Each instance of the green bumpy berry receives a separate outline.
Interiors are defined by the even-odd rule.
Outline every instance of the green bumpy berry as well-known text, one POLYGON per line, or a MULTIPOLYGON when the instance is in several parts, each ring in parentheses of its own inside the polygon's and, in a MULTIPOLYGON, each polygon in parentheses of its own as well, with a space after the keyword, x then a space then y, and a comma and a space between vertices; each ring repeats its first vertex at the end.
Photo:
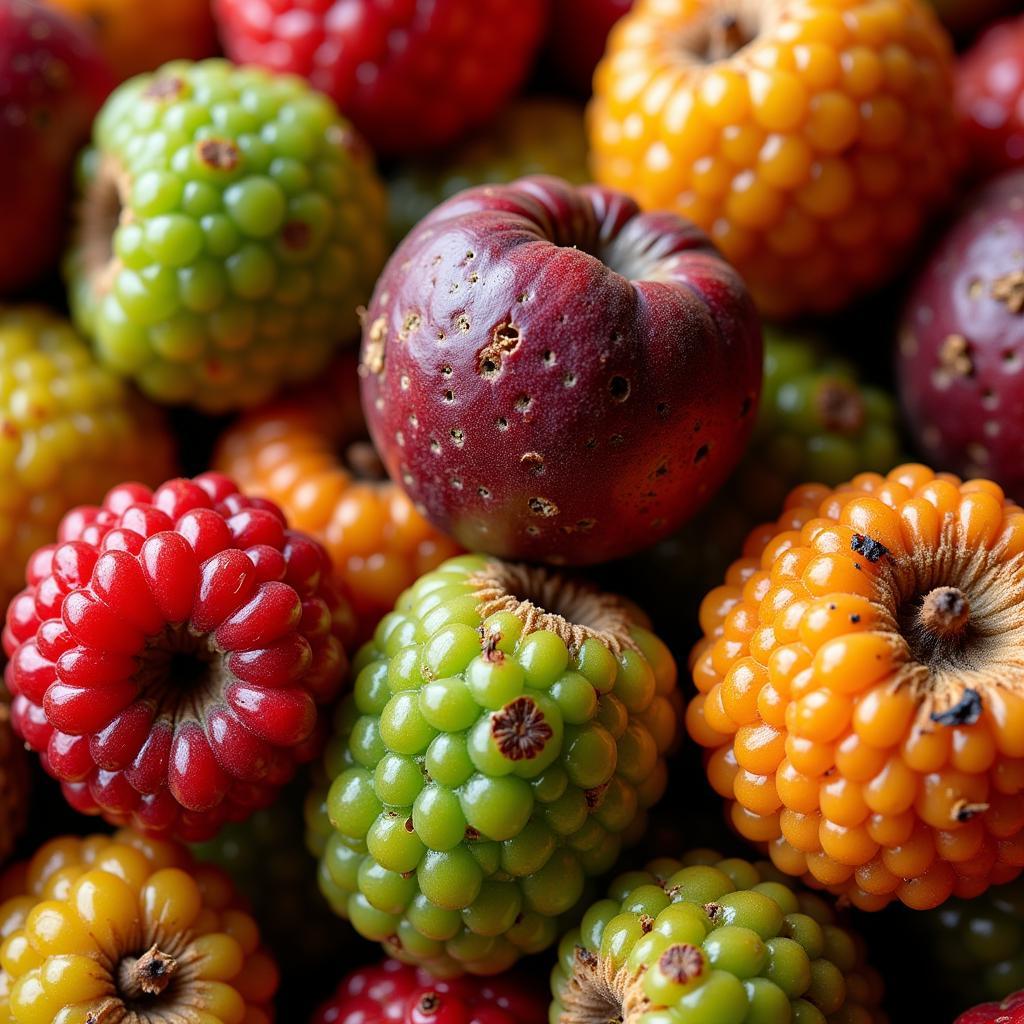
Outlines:
MULTIPOLYGON (((662 793, 667 778, 664 755, 675 737, 677 668, 665 645, 637 621, 639 613, 606 594, 567 583, 547 572, 470 555, 448 561, 406 591, 355 659, 353 691, 337 712, 337 736, 324 757, 330 784, 309 801, 309 844, 320 857, 320 886, 331 905, 366 937, 383 943, 390 954, 439 974, 500 972, 524 954, 539 952, 556 941, 560 918, 580 904, 588 880, 613 866, 625 832, 662 793), (560 606, 557 614, 539 610, 540 595, 560 606), (587 615, 586 621, 572 622, 574 607, 587 615)), ((669 905, 663 890, 654 888, 637 895, 654 914, 669 905)))
POLYGON ((538 174, 556 175, 575 184, 583 184, 590 180, 583 111, 570 101, 544 98, 526 98, 513 103, 483 132, 467 141, 444 157, 403 165, 388 181, 389 212, 391 236, 395 244, 438 204, 470 186, 508 182, 527 175, 538 174))
POLYGON ((610 884, 609 897, 586 910, 579 927, 565 934, 559 946, 559 961, 552 974, 551 1024, 583 1024, 593 1020, 599 1006, 602 1019, 623 1020, 625 1024, 866 1024, 883 1024, 880 977, 864 962, 863 943, 835 923, 835 914, 823 900, 786 880, 769 864, 721 858, 711 851, 698 850, 677 861, 665 858, 650 863, 646 870, 621 875, 610 884))
POLYGON ((73 316, 104 362, 120 374, 134 378, 146 393, 165 404, 189 403, 212 413, 261 402, 283 383, 311 378, 326 362, 337 344, 356 336, 358 306, 367 299, 386 254, 385 197, 364 145, 330 101, 296 78, 210 59, 199 63, 175 62, 126 82, 112 94, 96 120, 91 147, 84 152, 79 169, 80 213, 66 262, 73 316))

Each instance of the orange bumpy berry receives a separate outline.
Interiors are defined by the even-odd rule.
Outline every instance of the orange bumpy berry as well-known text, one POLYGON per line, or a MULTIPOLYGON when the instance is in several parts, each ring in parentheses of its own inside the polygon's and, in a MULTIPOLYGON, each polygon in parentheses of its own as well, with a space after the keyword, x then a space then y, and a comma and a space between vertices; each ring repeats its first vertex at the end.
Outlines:
POLYGON ((0 1024, 271 1024, 278 973, 273 960, 260 945, 258 928, 241 907, 230 879, 220 869, 196 863, 183 846, 125 831, 112 835, 52 839, 26 864, 16 865, 0 881, 0 1024))
POLYGON ((967 897, 1017 876, 1024 862, 1024 512, 989 481, 966 481, 908 464, 887 475, 866 473, 832 491, 804 486, 792 492, 774 529, 755 530, 723 585, 707 595, 700 612, 703 635, 690 662, 697 689, 685 716, 691 737, 711 751, 707 772, 714 788, 731 801, 730 817, 738 832, 766 846, 779 869, 845 896, 862 909, 878 909, 895 898, 916 909, 936 906, 953 894, 967 897))
POLYGON ((334 566, 336 580, 348 594, 365 638, 404 590, 420 577, 460 551, 459 547, 429 524, 419 513, 402 490, 390 482, 366 435, 359 399, 355 356, 346 354, 338 360, 321 386, 246 415, 223 439, 214 463, 252 494, 268 498, 280 506, 294 526, 315 536, 326 546, 334 566))
POLYGON ((949 190, 957 151, 952 108, 952 59, 950 42, 925 0, 639 0, 614 29, 598 72, 588 119, 593 168, 599 182, 628 190, 645 208, 673 210, 699 224, 743 275, 763 312, 776 316, 835 309, 897 268, 927 215, 949 190))

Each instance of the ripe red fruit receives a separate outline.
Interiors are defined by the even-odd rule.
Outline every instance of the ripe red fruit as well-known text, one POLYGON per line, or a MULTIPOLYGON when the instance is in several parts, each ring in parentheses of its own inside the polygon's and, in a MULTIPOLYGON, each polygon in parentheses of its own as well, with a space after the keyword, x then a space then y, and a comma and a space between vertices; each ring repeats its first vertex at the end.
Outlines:
POLYGON ((557 0, 552 6, 548 34, 548 53, 551 65, 561 79, 582 95, 590 95, 593 73, 604 52, 607 37, 613 26, 632 6, 634 0, 557 0))
POLYGON ((904 312, 899 341, 898 372, 900 394, 906 417, 920 448, 938 465, 961 475, 991 477, 1017 500, 1024 500, 1024 461, 1020 456, 1024 430, 1024 230, 1024 169, 1006 174, 976 192, 935 249, 912 290, 904 312))
POLYGON ((988 29, 959 60, 956 81, 956 107, 972 165, 979 174, 989 175, 1011 167, 1024 164, 1024 15, 997 24, 988 29))
POLYGON ((363 403, 371 433, 393 479, 401 483, 426 516, 465 546, 512 558, 579 564, 603 561, 649 545, 672 531, 707 501, 736 464, 753 424, 762 371, 760 326, 743 282, 695 226, 672 214, 643 214, 627 195, 594 185, 576 188, 552 177, 536 177, 464 191, 439 207, 406 237, 380 278, 365 321, 362 353, 363 403))
POLYGON ((515 93, 528 71, 543 31, 549 0, 427 0, 216 0, 214 9, 226 53, 238 63, 250 63, 306 77, 314 87, 328 94, 379 153, 400 154, 445 145, 485 122, 515 93))
POLYGON ((77 810, 152 832, 170 832, 191 841, 210 837, 225 820, 236 820, 269 803, 300 762, 312 757, 318 748, 317 707, 336 695, 347 663, 343 642, 351 631, 351 614, 329 584, 329 561, 319 543, 289 528, 275 504, 245 497, 227 477, 210 473, 192 479, 171 480, 153 491, 139 484, 124 484, 110 491, 101 507, 84 506, 67 513, 54 544, 39 549, 28 562, 26 587, 10 604, 3 638, 14 728, 39 755, 46 770, 62 782, 66 798, 77 810))
POLYGON ((114 83, 113 76, 84 26, 41 3, 16 0, 0 4, 0 225, 0 294, 10 293, 27 284, 53 264, 59 253, 65 226, 74 155, 87 138, 92 120, 114 83))
POLYGON ((346 977, 332 998, 315 1014, 311 1024, 544 1024, 548 1016, 548 1001, 523 978, 510 975, 486 978, 468 976, 451 980, 434 979, 426 971, 402 964, 393 959, 380 964, 355 971, 346 977))
POLYGON ((1011 995, 999 1003, 992 1002, 981 1004, 966 1011, 957 1018, 954 1024, 1024 1024, 1024 989, 1011 995))

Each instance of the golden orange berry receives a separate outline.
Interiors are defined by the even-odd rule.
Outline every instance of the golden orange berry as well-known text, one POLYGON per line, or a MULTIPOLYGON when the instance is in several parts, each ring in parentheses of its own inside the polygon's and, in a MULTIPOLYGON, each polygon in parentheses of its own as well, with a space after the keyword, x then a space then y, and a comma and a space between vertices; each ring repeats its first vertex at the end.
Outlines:
POLYGON ((646 209, 670 209, 700 224, 744 276, 762 310, 773 317, 836 309, 898 268, 930 211, 947 195, 958 158, 952 110, 952 49, 927 0, 764 0, 761 4, 719 0, 638 0, 612 31, 604 60, 597 69, 588 120, 593 168, 598 182, 630 191, 646 209))
POLYGON ((1017 547, 1019 508, 988 480, 967 482, 914 465, 897 467, 886 477, 868 473, 831 491, 798 487, 773 529, 756 530, 745 546, 742 575, 734 566, 725 585, 709 593, 701 609, 702 640, 695 646, 690 665, 698 689, 685 718, 692 738, 712 751, 707 767, 713 787, 731 801, 730 818, 741 835, 765 845, 779 869, 844 896, 863 909, 877 909, 895 898, 917 908, 935 906, 953 894, 968 896, 1016 876, 1024 866, 1024 562, 1017 547))

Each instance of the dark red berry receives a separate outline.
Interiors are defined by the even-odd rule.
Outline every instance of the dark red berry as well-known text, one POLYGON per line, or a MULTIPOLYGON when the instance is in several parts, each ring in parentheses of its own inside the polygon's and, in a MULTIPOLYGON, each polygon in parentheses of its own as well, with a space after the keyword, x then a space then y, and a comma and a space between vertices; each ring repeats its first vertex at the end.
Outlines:
POLYGON ((347 662, 344 646, 352 632, 351 612, 330 585, 327 553, 311 539, 288 529, 281 513, 269 502, 244 497, 227 477, 207 473, 192 480, 172 480, 153 491, 134 483, 113 489, 102 506, 73 509, 62 522, 56 543, 37 551, 28 564, 27 587, 10 605, 4 639, 15 729, 41 756, 45 768, 62 782, 68 801, 79 810, 155 832, 173 832, 190 841, 211 836, 225 820, 237 820, 268 804, 299 763, 317 752, 317 707, 337 694, 347 662))

